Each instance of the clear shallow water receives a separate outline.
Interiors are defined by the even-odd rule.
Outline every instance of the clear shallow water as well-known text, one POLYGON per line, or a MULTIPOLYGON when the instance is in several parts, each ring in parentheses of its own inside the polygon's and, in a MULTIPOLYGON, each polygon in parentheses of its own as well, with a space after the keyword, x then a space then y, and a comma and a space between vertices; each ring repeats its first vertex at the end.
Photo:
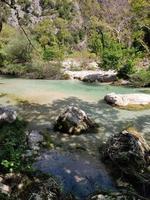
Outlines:
MULTIPOLYGON (((114 108, 106 104, 103 100, 104 96, 109 93, 113 92, 120 93, 141 93, 144 89, 121 87, 113 86, 109 85, 91 84, 87 84, 77 81, 64 81, 58 80, 54 81, 48 80, 34 80, 16 79, 12 79, 0 78, 0 93, 6 93, 7 95, 0 97, 0 104, 11 105, 16 105, 19 110, 31 123, 37 125, 43 125, 48 124, 54 121, 57 115, 69 105, 75 105, 86 111, 88 114, 100 124, 100 132, 105 134, 105 136, 115 133, 119 131, 130 124, 136 127, 146 136, 149 141, 150 137, 148 133, 149 133, 150 125, 150 110, 136 111, 130 111, 114 108), (31 104, 27 106, 18 103, 18 99, 26 100, 31 104)), ((150 91, 150 88, 146 90, 150 91)))
MULTIPOLYGON (((92 181, 97 183, 99 187, 105 187, 110 188, 113 184, 106 169, 99 161, 99 145, 111 135, 119 132, 124 128, 130 125, 135 126, 145 137, 148 143, 150 143, 150 110, 134 111, 129 111, 111 107, 104 102, 103 99, 105 95, 112 92, 121 93, 140 93, 146 91, 143 89, 122 87, 100 84, 87 84, 77 81, 61 81, 39 80, 9 79, 2 78, 0 80, 0 104, 3 105, 13 106, 23 118, 29 121, 29 128, 32 129, 47 127, 51 136, 52 141, 57 148, 59 152, 49 152, 42 154, 36 166, 43 171, 51 173, 59 177, 60 177, 66 190, 69 186, 74 188, 74 194, 80 197, 88 190, 93 192, 97 189, 95 187, 91 187, 91 183, 85 177, 86 173, 90 175, 92 181), (55 133, 50 129, 52 124, 56 118, 68 105, 75 105, 87 112, 87 114, 99 124, 99 130, 97 134, 91 132, 91 133, 75 136, 70 136, 63 134, 55 133), (63 171, 66 165, 73 173, 66 175, 66 171, 63 171), (27 105, 20 103, 20 100, 28 101, 27 105), (78 150, 84 151, 84 155, 78 154, 78 150), (85 178, 81 182, 77 182, 81 177, 85 178), (74 154, 70 154, 67 152, 74 152, 74 154)), ((150 91, 150 88, 145 90, 150 91)), ((72 190, 70 187, 68 190, 72 190)))
POLYGON ((42 154, 39 158, 39 162, 38 160, 35 164, 34 167, 42 171, 42 172, 57 175, 57 177, 61 183, 65 192, 74 194, 75 196, 76 197, 82 200, 86 199, 86 197, 90 195, 93 191, 108 190, 116 190, 115 185, 111 179, 104 166, 101 162, 97 160, 90 156, 88 156, 84 154, 70 153, 66 153, 57 151, 53 151, 42 154))

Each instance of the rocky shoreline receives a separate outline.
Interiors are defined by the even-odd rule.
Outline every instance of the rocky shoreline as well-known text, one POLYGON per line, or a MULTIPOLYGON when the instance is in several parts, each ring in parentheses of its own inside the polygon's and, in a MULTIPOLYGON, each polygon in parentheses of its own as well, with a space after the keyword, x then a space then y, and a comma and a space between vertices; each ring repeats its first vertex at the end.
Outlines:
MULTIPOLYGON (((100 153, 100 157, 102 157, 103 162, 107 161, 109 167, 112 174, 114 173, 113 170, 117 170, 119 174, 123 173, 126 181, 127 181, 129 186, 135 188, 139 194, 134 191, 134 195, 127 190, 124 194, 118 189, 117 191, 107 192, 102 190, 97 194, 92 194, 84 200, 98 200, 99 198, 108 200, 112 200, 117 198, 128 199, 134 199, 135 195, 137 197, 146 198, 149 194, 149 177, 148 173, 150 162, 150 148, 140 133, 139 133, 133 129, 127 129, 110 137, 104 145, 100 153), (145 188, 145 190, 137 190, 137 187, 145 188), (116 167, 110 167, 111 165, 116 167), (138 181, 138 184, 135 183, 138 181)), ((71 195, 67 195, 62 192, 59 185, 56 180, 49 177, 43 179, 44 175, 37 175, 32 173, 29 175, 9 173, 10 174, 0 174, 0 195, 3 194, 8 196, 15 195, 19 195, 17 199, 23 200, 22 195, 32 199, 36 200, 37 197, 48 200, 49 196, 51 200, 72 200, 79 199, 71 195), (25 178, 30 182, 26 185, 24 181, 25 178), (16 193, 13 192, 14 185, 15 183, 16 193), (33 192, 33 198, 30 197, 33 192), (21 190, 19 189, 21 186, 21 190)), ((60 127, 57 130, 60 134, 64 134, 60 132, 68 133, 68 137, 71 135, 89 131, 88 128, 93 127, 94 122, 90 119, 86 113, 78 108, 74 107, 67 107, 62 114, 60 114, 56 120, 55 126, 60 127)), ((33 130, 25 133, 25 139, 26 151, 22 154, 22 158, 25 162, 29 162, 30 158, 35 159, 40 156, 44 149, 47 149, 47 136, 45 139, 45 133, 37 130, 33 130)), ((6 109, 1 108, 3 111, 3 117, 5 114, 4 110, 8 114, 6 120, 2 122, 3 126, 7 126, 7 124, 13 124, 17 120, 17 116, 16 112, 10 109, 6 109), (15 113, 15 117, 11 114, 15 113)), ((75 177, 77 182, 82 180, 80 180, 80 176, 75 177)), ((43 159, 49 159, 46 155, 43 159)), ((57 131, 55 127, 53 131, 57 131)), ((85 163, 89 164, 87 161, 85 163)), ((66 171, 68 173, 72 172, 66 171)))
POLYGON ((95 71, 90 70, 86 70, 84 71, 65 71, 64 74, 68 76, 68 78, 72 80, 72 79, 76 79, 86 82, 113 82, 117 80, 117 72, 116 72, 112 70, 105 71, 103 70, 93 70, 95 71))

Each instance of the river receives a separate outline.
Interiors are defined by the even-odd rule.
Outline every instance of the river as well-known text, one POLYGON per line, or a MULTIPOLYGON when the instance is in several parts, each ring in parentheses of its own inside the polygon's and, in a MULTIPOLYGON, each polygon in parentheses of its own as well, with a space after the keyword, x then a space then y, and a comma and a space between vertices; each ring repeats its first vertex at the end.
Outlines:
MULTIPOLYGON (((145 89, 143 88, 135 88, 118 86, 114 86, 106 84, 88 84, 75 80, 68 80, 64 81, 60 80, 35 80, 0 78, 0 104, 13 107, 18 111, 19 115, 29 122, 29 129, 40 129, 47 128, 53 141, 57 147, 55 151, 47 152, 41 156, 36 164, 36 167, 47 173, 48 172, 61 178, 62 180, 65 179, 64 183, 64 187, 67 187, 67 192, 71 190, 76 195, 81 199, 83 194, 88 195, 89 188, 90 186, 86 183, 83 188, 83 177, 86 177, 85 172, 97 183, 103 186, 109 185, 108 189, 114 187, 113 181, 109 175, 107 170, 99 160, 99 147, 102 142, 105 142, 110 135, 118 133, 123 129, 129 126, 133 126, 144 136, 148 143, 150 143, 150 110, 130 111, 113 107, 105 103, 103 99, 106 94, 113 92, 125 94, 126 93, 141 93, 150 92, 150 88, 145 89), (54 133, 51 127, 59 113, 65 109, 68 105, 74 105, 82 109, 93 119, 99 124, 99 128, 98 133, 91 133, 75 136, 69 136, 65 134, 54 133), (66 169, 65 174, 71 170, 77 179, 73 186, 71 182, 72 179, 60 172, 63 167, 66 169), (50 168, 47 163, 53 163, 50 168), (79 194, 78 192, 81 185, 82 185, 81 190, 79 194), (86 194, 85 187, 88 188, 86 194), (98 172, 98 167, 101 168, 98 172), (97 180, 99 176, 99 182, 97 180), (107 181, 104 181, 105 177, 107 181), (74 187, 75 189, 70 189, 74 187)), ((91 188, 92 192, 96 190, 96 188, 91 188)))

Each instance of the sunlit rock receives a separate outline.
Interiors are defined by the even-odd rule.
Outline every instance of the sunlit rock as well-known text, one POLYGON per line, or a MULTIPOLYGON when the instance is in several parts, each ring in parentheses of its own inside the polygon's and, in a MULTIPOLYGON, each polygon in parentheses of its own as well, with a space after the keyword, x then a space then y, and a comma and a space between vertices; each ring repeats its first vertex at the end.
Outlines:
POLYGON ((91 128, 97 127, 96 126, 96 125, 87 115, 84 111, 76 107, 71 106, 67 108, 63 113, 59 115, 58 119, 56 120, 55 129, 61 132, 72 134, 78 134, 87 131, 91 128))
POLYGON ((146 94, 123 94, 109 93, 111 94, 107 94, 104 98, 107 103, 118 106, 122 106, 135 105, 146 105, 150 104, 150 95, 146 94))
POLYGON ((78 79, 82 81, 89 82, 112 82, 116 80, 117 74, 114 70, 110 70, 106 71, 102 70, 98 69, 100 70, 90 70, 74 71, 65 71, 65 75, 66 73, 70 78, 71 79, 78 79))
POLYGON ((99 73, 95 74, 90 74, 84 77, 83 77, 82 81, 87 82, 112 82, 116 80, 116 74, 112 73, 113 74, 109 73, 106 73, 102 74, 99 73))

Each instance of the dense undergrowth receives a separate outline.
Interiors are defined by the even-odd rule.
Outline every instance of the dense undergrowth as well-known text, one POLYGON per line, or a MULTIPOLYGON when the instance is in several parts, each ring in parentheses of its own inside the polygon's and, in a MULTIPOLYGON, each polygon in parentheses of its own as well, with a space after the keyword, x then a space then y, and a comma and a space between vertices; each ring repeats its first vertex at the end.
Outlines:
POLYGON ((26 162, 23 157, 23 155, 25 152, 27 148, 26 137, 26 127, 27 123, 22 120, 17 119, 13 124, 4 124, 0 126, 0 173, 16 172, 20 172, 25 171, 30 169, 30 161, 26 162))

